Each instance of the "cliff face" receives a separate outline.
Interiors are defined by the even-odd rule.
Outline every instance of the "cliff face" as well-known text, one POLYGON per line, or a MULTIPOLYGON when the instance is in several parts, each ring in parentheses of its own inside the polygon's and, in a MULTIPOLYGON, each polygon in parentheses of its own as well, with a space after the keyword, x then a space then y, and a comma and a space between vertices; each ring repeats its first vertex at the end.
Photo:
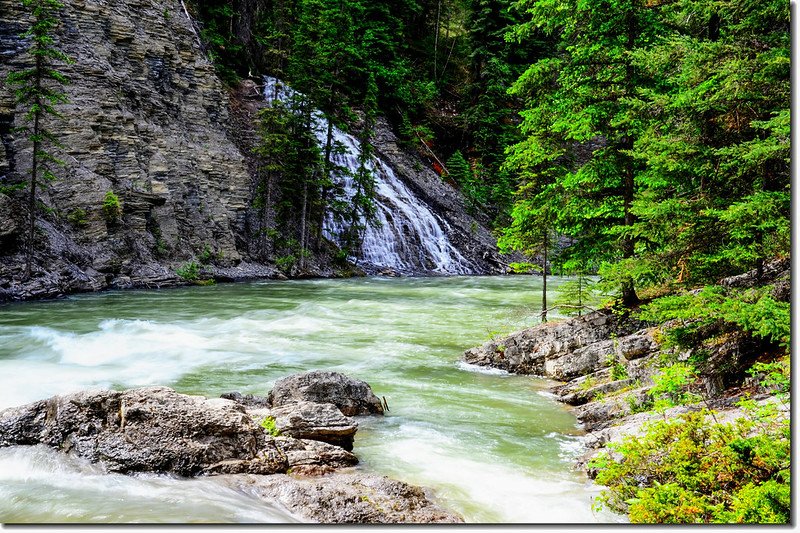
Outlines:
MULTIPOLYGON (((18 291, 58 292, 120 285, 168 282, 173 275, 161 265, 182 261, 208 248, 222 264, 231 265, 242 260, 236 236, 243 235, 248 203, 249 178, 242 155, 227 137, 228 97, 210 62, 204 57, 190 22, 178 2, 142 0, 68 0, 60 15, 57 44, 75 63, 59 67, 71 80, 65 90, 70 102, 59 107, 63 120, 48 119, 49 127, 57 133, 64 148, 56 152, 66 165, 56 171, 59 179, 49 184, 41 197, 46 207, 36 242, 37 283, 18 291), (101 208, 107 191, 113 191, 120 199, 124 210, 120 221, 107 221, 101 208)), ((9 183, 23 178, 30 164, 30 143, 9 128, 22 120, 9 88, 0 91, 0 133, 4 150, 0 154, 0 178, 9 183)), ((4 79, 9 70, 25 68, 28 60, 20 34, 28 28, 28 19, 17 0, 0 0, 0 55, 5 59, 0 67, 0 78, 4 79)), ((21 273, 19 216, 15 218, 17 228, 2 240, 0 276, 8 284, 21 273)))
MULTIPOLYGON (((57 106, 63 119, 47 118, 46 125, 56 133, 63 148, 53 151, 65 164, 40 195, 32 279, 23 280, 26 209, 25 191, 9 191, 6 186, 26 181, 31 157, 30 142, 13 128, 22 125, 24 110, 16 105, 12 90, 3 80, 0 101, 0 300, 37 298, 110 287, 158 287, 181 282, 174 269, 195 258, 204 258, 210 275, 222 279, 281 276, 264 250, 251 207, 255 166, 242 136, 256 129, 240 122, 252 119, 253 113, 239 113, 241 90, 230 93, 215 74, 213 64, 204 56, 196 27, 179 0, 65 0, 55 37, 57 44, 75 63, 57 66, 71 80, 64 90, 70 102, 57 106), (103 210, 104 197, 111 190, 123 204, 121 217, 109 220, 103 210)), ((22 35, 31 22, 18 0, 0 0, 0 80, 10 72, 31 66, 22 35)), ((484 254, 494 249, 490 234, 475 222, 456 213, 460 206, 451 202, 444 208, 453 224, 456 244, 482 265, 481 271, 498 271, 487 263, 484 254)), ((325 250, 312 257, 303 275, 335 275, 325 250)), ((459 197, 453 189, 442 192, 440 182, 426 196, 437 199, 459 197)))

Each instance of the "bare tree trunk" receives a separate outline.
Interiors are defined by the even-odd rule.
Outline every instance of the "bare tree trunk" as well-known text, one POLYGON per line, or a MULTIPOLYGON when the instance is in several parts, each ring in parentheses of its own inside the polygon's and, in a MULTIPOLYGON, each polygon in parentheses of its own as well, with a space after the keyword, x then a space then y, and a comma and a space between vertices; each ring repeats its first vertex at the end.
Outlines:
POLYGON ((34 115, 33 136, 33 148, 31 172, 28 203, 29 211, 29 223, 26 255, 25 280, 30 279, 32 272, 33 248, 35 232, 36 206, 36 193, 38 173, 38 157, 40 146, 40 121, 42 105, 41 102, 41 94, 43 62, 41 55, 37 53, 35 63, 35 82, 36 98, 34 115))
POLYGON ((299 262, 300 268, 305 269, 305 259, 307 243, 306 235, 307 231, 306 227, 307 209, 308 187, 308 180, 304 184, 301 217, 300 254, 300 260, 299 262))
POLYGON ((438 80, 437 76, 438 64, 437 60, 438 58, 438 47, 440 27, 441 6, 442 4, 441 0, 439 0, 437 4, 437 12, 435 32, 434 55, 434 80, 437 81, 438 80))
POLYGON ((547 322, 547 270, 548 244, 548 236, 547 229, 545 227, 543 243, 543 254, 542 267, 543 277, 542 300, 542 305, 541 320, 543 323, 547 322))

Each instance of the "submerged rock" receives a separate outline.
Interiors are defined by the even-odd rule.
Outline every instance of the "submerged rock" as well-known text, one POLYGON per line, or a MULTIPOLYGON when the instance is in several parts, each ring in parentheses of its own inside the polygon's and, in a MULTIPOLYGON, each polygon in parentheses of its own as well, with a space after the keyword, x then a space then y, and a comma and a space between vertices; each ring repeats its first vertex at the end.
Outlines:
POLYGON ((232 485, 268 501, 279 503, 303 519, 322 523, 453 523, 464 522, 460 517, 433 504, 421 488, 381 476, 358 473, 338 473, 333 475, 316 478, 297 478, 283 475, 267 476, 236 476, 231 479, 232 485))
POLYGON ((291 375, 276 382, 274 387, 268 396, 269 401, 272 408, 284 406, 302 401, 334 404, 345 416, 351 416, 373 414, 383 414, 384 410, 380 400, 366 382, 352 378, 338 372, 322 371, 312 371, 303 373, 291 375))

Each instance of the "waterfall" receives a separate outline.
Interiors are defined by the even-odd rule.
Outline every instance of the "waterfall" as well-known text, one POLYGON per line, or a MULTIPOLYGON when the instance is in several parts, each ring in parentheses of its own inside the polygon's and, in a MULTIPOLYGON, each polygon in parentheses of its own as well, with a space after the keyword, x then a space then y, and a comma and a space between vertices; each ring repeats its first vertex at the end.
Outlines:
MULTIPOLYGON (((367 224, 363 218, 359 221, 361 226, 366 226, 359 249, 349 259, 368 271, 387 268, 403 273, 433 273, 447 275, 475 273, 473 267, 453 245, 447 236, 450 226, 408 188, 387 163, 378 157, 374 157, 366 165, 375 177, 375 221, 367 224)), ((336 164, 348 172, 334 172, 334 180, 344 191, 344 201, 351 201, 357 192, 353 177, 359 166, 360 145, 358 139, 333 126, 333 141, 341 147, 332 156, 336 164)), ((345 222, 336 218, 333 213, 328 212, 323 223, 323 235, 341 247, 348 228, 345 222)), ((269 103, 276 97, 282 101, 293 95, 293 90, 275 77, 265 77, 264 96, 269 103)), ((314 112, 313 117, 313 129, 319 143, 323 146, 327 139, 328 122, 321 112, 314 112)))

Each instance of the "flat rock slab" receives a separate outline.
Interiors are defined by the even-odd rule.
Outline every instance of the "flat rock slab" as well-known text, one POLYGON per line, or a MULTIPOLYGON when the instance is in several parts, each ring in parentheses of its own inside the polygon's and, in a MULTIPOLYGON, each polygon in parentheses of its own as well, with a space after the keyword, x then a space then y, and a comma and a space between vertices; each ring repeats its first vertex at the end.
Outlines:
POLYGON ((376 414, 383 414, 383 407, 379 399, 366 382, 352 378, 338 372, 320 371, 312 371, 303 373, 291 375, 276 382, 268 397, 271 407, 275 408, 303 401, 334 404, 344 415, 349 416, 376 414))
POLYGON ((233 486, 268 501, 280 503, 292 513, 304 520, 325 523, 456 523, 464 522, 461 517, 434 504, 426 495, 423 489, 381 476, 357 473, 338 473, 321 477, 309 478, 284 475, 262 476, 231 476, 230 481, 233 486))

